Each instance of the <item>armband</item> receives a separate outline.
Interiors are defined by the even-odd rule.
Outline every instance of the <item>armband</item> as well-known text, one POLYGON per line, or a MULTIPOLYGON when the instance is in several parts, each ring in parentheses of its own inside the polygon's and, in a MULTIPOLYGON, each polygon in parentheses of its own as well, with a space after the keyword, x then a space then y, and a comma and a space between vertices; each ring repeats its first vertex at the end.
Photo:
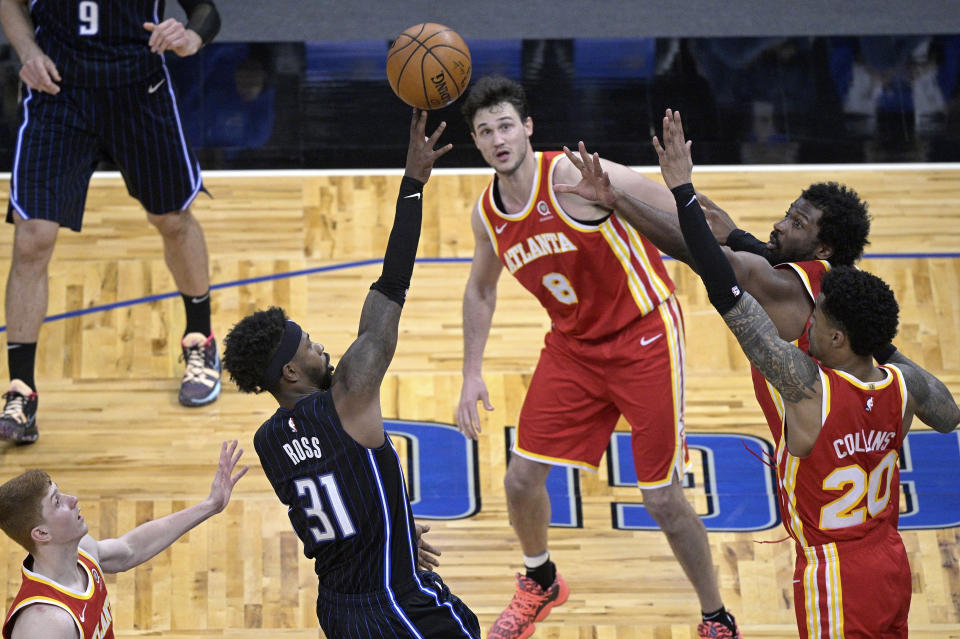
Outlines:
POLYGON ((725 242, 726 246, 735 251, 740 252, 749 252, 760 256, 767 260, 771 265, 775 265, 780 262, 773 254, 771 250, 767 248, 766 243, 747 232, 740 229, 734 229, 728 236, 725 242))
POLYGON ((671 189, 674 195, 682 235, 708 293, 708 298, 720 314, 724 315, 735 306, 741 294, 734 271, 708 226, 702 209, 698 201, 692 184, 688 183, 671 189))
POLYGON ((204 46, 208 43, 218 34, 221 25, 220 16, 214 4, 209 0, 178 0, 187 14, 188 20, 186 27, 199 35, 204 46))
POLYGON ((410 284, 420 237, 422 222, 422 195, 423 183, 405 175, 402 180, 396 206, 395 218, 384 258, 382 273, 379 279, 371 285, 371 289, 378 291, 402 307, 410 284))

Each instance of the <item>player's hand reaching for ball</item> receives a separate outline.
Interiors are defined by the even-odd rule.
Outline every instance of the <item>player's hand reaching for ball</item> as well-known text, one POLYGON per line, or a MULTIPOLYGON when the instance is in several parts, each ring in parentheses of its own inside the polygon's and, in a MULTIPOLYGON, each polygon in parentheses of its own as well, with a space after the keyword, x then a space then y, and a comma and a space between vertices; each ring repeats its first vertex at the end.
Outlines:
POLYGON ((414 108, 412 115, 409 144, 404 175, 424 183, 428 181, 435 161, 453 148, 451 143, 438 148, 434 148, 446 126, 446 122, 442 122, 428 138, 425 133, 427 117, 427 111, 414 108))

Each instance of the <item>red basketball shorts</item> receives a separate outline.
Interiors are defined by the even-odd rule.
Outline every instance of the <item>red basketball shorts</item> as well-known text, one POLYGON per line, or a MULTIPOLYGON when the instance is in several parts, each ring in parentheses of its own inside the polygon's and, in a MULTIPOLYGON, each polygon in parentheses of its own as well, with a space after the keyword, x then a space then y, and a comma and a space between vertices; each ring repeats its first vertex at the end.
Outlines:
POLYGON ((683 323, 679 305, 672 296, 658 308, 608 340, 586 343, 553 331, 548 334, 520 414, 514 453, 533 460, 596 471, 620 416, 624 416, 631 427, 634 461, 639 485, 643 488, 657 488, 670 484, 674 471, 680 476, 688 462, 683 426, 684 396, 683 366, 684 362, 683 323))
POLYGON ((894 639, 907 637, 907 625, 911 596, 911 573, 904 546, 897 530, 885 528, 862 540, 807 547, 798 547, 794 578, 794 599, 799 635, 803 639, 894 639))

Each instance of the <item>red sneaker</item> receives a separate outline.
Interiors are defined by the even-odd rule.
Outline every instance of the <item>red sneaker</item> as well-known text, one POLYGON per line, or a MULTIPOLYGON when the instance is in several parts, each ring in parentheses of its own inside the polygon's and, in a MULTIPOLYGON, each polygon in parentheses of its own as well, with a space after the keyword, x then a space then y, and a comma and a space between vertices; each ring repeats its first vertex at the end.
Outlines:
POLYGON ((517 588, 513 599, 488 632, 487 639, 526 639, 535 632, 535 623, 545 619, 553 607, 563 604, 569 596, 569 586, 558 572, 552 585, 546 591, 530 578, 517 574, 517 588))

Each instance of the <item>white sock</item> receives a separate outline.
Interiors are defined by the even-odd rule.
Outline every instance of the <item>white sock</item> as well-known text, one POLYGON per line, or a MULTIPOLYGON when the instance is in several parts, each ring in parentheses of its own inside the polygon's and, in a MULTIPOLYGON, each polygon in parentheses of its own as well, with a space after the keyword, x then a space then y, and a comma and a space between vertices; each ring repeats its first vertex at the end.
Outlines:
POLYGON ((525 567, 532 570, 545 564, 549 559, 549 551, 542 553, 542 554, 530 557, 530 556, 523 555, 523 559, 525 567))

